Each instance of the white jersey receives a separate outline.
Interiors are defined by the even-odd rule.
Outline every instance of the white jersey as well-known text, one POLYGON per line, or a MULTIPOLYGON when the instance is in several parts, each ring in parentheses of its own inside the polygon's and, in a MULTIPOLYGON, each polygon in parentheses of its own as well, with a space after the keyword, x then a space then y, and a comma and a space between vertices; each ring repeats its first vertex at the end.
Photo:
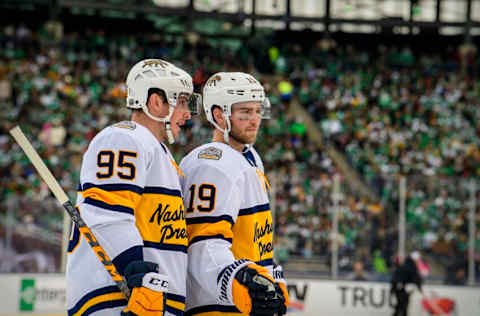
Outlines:
POLYGON ((269 186, 264 173, 263 163, 256 151, 252 148, 242 153, 223 143, 215 142, 200 146, 192 151, 182 160, 180 167, 185 176, 181 180, 186 212, 189 243, 188 252, 189 258, 187 284, 187 314, 218 315, 222 313, 240 313, 233 303, 231 288, 234 274, 242 267, 252 262, 266 267, 272 273, 273 263, 273 226, 268 194, 269 186))
MULTIPOLYGON (((83 157, 77 206, 82 217, 121 274, 129 263, 135 260, 153 261, 159 265, 159 273, 169 276, 169 282, 166 305, 166 315, 183 315, 185 307, 187 258, 187 233, 179 177, 180 171, 168 149, 154 137, 148 129, 137 123, 128 121, 118 123, 104 129, 93 139, 83 157)), ((117 287, 85 239, 81 237, 78 228, 74 227, 70 238, 66 276, 68 315, 118 315, 128 302, 117 287)))

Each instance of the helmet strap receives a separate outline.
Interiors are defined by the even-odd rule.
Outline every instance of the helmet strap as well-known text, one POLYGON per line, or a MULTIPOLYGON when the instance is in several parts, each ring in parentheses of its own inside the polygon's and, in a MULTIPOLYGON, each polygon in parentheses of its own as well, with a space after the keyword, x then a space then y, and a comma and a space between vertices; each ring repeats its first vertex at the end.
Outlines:
POLYGON ((223 131, 224 133, 224 140, 228 145, 229 143, 229 133, 231 130, 231 123, 229 117, 230 116, 226 116, 226 120, 227 128, 223 131))
POLYGON ((173 144, 175 141, 173 134, 173 132, 171 130, 171 124, 169 120, 165 122, 165 124, 166 132, 169 144, 173 144))
POLYGON ((145 114, 150 118, 155 121, 159 122, 163 122, 165 124, 165 128, 167 137, 169 144, 173 144, 175 141, 173 134, 171 130, 171 125, 170 120, 173 114, 174 108, 173 106, 169 105, 169 112, 167 116, 165 117, 157 117, 151 114, 146 106, 142 106, 142 109, 145 114))
POLYGON ((222 110, 226 123, 226 127, 225 129, 219 126, 218 124, 213 117, 213 111, 209 114, 211 114, 211 119, 208 119, 208 120, 215 128, 223 133, 223 136, 225 143, 229 144, 229 133, 231 130, 231 124, 230 117, 225 109, 222 110))

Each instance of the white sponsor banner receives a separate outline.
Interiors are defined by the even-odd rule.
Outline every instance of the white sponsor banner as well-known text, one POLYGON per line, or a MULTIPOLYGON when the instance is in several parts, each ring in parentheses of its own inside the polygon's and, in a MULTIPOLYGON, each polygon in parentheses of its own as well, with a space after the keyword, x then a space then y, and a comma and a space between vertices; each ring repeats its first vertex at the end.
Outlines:
MULTIPOLYGON (((392 316, 394 299, 390 298, 389 283, 326 281, 321 281, 294 279, 288 279, 288 287, 291 303, 288 314, 290 316, 329 316, 333 315, 352 316, 392 316)), ((65 276, 57 274, 0 274, 0 300, 1 304, 0 315, 33 314, 66 315, 65 300, 65 276)), ((412 294, 410 302, 409 316, 453 315, 458 316, 475 316, 480 315, 480 287, 474 287, 432 286, 426 285, 424 289, 424 298, 417 290, 412 294)))
MULTIPOLYGON (((329 316, 333 315, 352 316, 389 316, 393 314, 393 307, 395 303, 395 298, 390 296, 390 287, 388 283, 327 281, 316 281, 291 279, 287 282, 291 304, 288 314, 290 316, 329 316)), ((416 289, 410 297, 409 316, 451 315, 460 316, 471 316, 480 315, 480 288, 475 287, 432 286, 424 285, 424 297, 416 289)))
POLYGON ((56 274, 2 274, 0 277, 0 301, 2 305, 0 309, 0 315, 25 314, 51 314, 66 315, 65 291, 66 287, 64 275, 56 274))

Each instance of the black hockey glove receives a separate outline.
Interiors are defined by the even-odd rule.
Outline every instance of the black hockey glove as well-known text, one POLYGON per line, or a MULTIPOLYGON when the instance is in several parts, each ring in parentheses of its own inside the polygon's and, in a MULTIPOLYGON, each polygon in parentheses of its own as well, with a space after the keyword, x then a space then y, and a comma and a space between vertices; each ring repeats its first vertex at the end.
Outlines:
POLYGON ((251 264, 239 270, 236 274, 233 283, 233 299, 236 306, 241 312, 255 316, 267 316, 282 315, 286 314, 285 299, 281 289, 268 272, 266 268, 255 264, 251 264))

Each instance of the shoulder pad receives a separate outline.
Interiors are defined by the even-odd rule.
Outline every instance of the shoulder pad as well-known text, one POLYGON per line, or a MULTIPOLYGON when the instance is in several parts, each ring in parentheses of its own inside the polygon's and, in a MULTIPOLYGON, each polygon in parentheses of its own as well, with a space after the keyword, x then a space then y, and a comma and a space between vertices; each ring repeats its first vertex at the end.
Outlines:
POLYGON ((212 146, 213 147, 208 147, 204 149, 203 149, 198 153, 198 157, 199 159, 203 159, 220 160, 220 159, 222 156, 222 150, 212 146))
POLYGON ((123 121, 118 123, 117 123, 113 125, 113 127, 122 128, 126 129, 133 130, 137 127, 136 126, 135 122, 129 121, 123 121))

